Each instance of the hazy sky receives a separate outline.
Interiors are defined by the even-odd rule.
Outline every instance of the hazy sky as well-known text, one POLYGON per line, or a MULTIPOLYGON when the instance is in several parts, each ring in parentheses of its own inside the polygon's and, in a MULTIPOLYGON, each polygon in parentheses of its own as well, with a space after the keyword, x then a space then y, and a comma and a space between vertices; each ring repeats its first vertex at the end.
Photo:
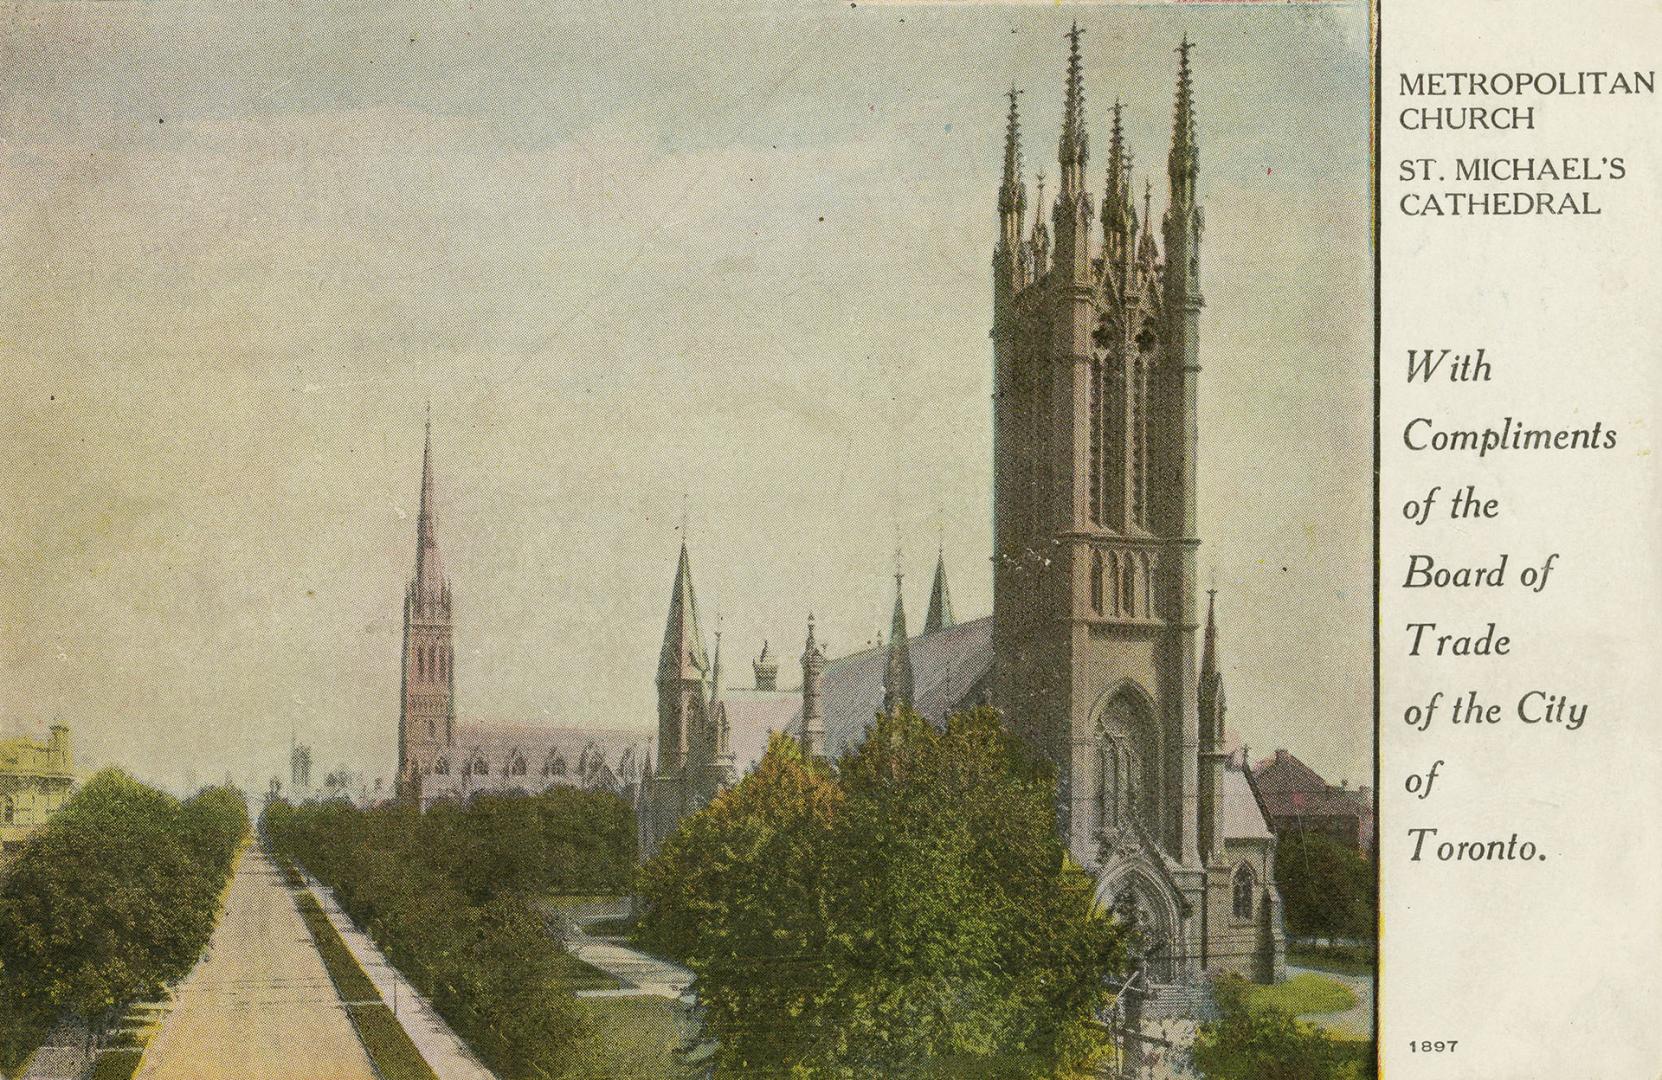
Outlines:
POLYGON ((31 3, 0 10, 0 440, 0 728, 71 724, 80 754, 164 783, 282 771, 292 727, 321 760, 388 776, 394 767, 402 588, 412 565, 423 404, 432 399, 440 540, 456 594, 457 691, 462 719, 652 727, 655 667, 687 493, 693 571, 708 630, 723 616, 725 657, 737 672, 769 637, 792 669, 810 608, 835 654, 858 648, 887 622, 897 528, 913 622, 921 622, 939 534, 960 618, 990 611, 990 267, 1006 86, 1022 85, 1027 174, 1054 168, 1068 20, 1083 23, 1094 187, 1106 169, 1107 107, 1120 95, 1138 170, 1162 205, 1177 39, 1193 36, 1203 204, 1201 566, 1216 578, 1231 726, 1260 754, 1284 744, 1336 779, 1371 773, 1371 300, 1365 7, 876 6, 851 4, 573 5, 529 15, 508 4, 31 3))

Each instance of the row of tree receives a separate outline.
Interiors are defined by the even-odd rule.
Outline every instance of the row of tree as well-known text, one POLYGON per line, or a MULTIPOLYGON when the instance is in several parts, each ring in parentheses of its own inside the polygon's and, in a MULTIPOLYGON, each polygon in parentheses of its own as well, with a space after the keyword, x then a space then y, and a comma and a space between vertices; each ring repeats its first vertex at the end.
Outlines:
POLYGON ((210 788, 183 802, 110 768, 95 775, 27 842, 0 882, 0 1068, 13 1069, 36 1047, 53 1021, 65 1013, 81 1018, 95 1035, 108 1029, 131 1002, 151 998, 189 971, 207 942, 216 921, 219 899, 249 821, 242 795, 227 788, 210 788))
POLYGON ((795 740, 777 736, 755 771, 687 820, 642 871, 638 893, 647 906, 638 932, 643 943, 685 962, 695 973, 702 1020, 720 1076, 1050 1076, 1085 1063, 1104 1048, 1094 1016, 1111 995, 1109 977, 1125 971, 1127 941, 1122 925, 1092 907, 1092 882, 1069 859, 1057 829, 1054 773, 1032 757, 990 709, 952 717, 941 730, 905 709, 877 720, 864 744, 834 767, 803 756, 795 740))
POLYGON ((269 805, 262 819, 262 831, 279 857, 297 862, 334 890, 342 906, 496 1073, 512 1079, 580 1076, 586 1069, 594 1036, 575 997, 561 982, 562 947, 550 935, 541 899, 550 892, 613 893, 626 891, 636 860, 632 808, 615 794, 557 788, 536 796, 483 796, 466 805, 439 803, 423 814, 401 805, 361 810, 342 803, 269 805))

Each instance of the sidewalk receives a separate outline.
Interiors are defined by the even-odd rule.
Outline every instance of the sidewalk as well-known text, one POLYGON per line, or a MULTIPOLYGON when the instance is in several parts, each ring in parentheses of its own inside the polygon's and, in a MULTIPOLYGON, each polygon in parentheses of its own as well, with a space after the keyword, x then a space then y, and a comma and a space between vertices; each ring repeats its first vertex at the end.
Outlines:
POLYGON ((626 984, 625 988, 608 990, 586 990, 577 992, 578 997, 660 996, 692 1005, 694 998, 687 991, 694 977, 691 971, 670 962, 637 951, 615 942, 590 937, 579 930, 566 940, 567 949, 577 958, 613 976, 626 984))
POLYGON ((452 1031, 436 1011, 397 970, 390 965, 374 942, 358 928, 339 906, 330 890, 302 871, 309 889, 353 955, 390 1008, 396 1004, 396 1017, 426 1061, 441 1080, 498 1080, 452 1031))

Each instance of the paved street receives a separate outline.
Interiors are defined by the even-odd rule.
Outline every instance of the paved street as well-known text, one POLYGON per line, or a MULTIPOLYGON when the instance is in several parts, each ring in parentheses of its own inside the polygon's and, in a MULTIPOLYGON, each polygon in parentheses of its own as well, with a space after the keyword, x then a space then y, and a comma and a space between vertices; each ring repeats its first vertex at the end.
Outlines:
POLYGON ((253 1076, 268 1080, 375 1080, 375 1075, 277 869, 256 847, 245 850, 232 879, 223 916, 213 934, 207 959, 199 963, 180 987, 175 1007, 149 1046, 137 1075, 142 1080, 244 1080, 253 1076))

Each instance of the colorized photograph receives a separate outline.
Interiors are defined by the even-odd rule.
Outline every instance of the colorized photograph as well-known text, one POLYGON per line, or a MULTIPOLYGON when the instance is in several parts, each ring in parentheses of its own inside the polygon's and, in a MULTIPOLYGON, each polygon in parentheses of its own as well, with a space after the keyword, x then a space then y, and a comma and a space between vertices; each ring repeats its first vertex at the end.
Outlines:
POLYGON ((1375 1076, 1374 278, 1369 9, 1366 4, 811 4, 369 7, 341 4, 16 4, 0 16, 0 359, 8 373, 0 611, 0 1076, 39 1079, 489 1080, 968 1077, 1151 1080, 1366 1080, 1375 1076))

